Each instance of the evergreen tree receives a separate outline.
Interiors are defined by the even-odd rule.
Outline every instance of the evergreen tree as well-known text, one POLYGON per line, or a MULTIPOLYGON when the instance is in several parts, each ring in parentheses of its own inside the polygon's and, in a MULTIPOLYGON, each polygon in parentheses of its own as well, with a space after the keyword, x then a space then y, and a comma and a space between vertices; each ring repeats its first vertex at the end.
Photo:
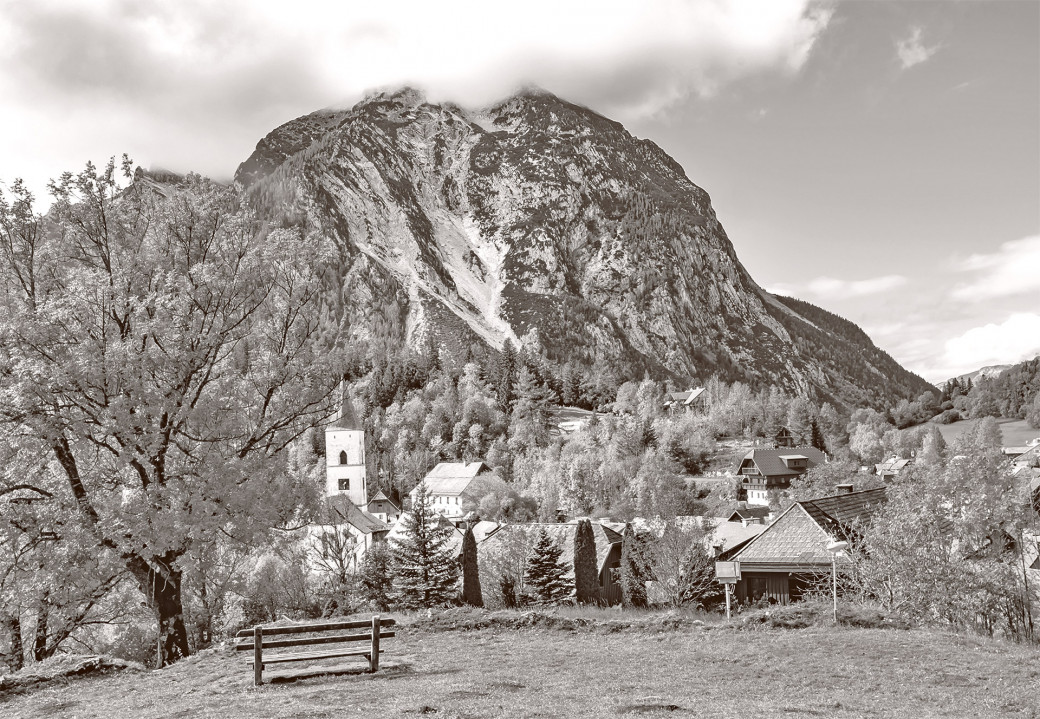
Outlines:
POLYGON ((435 512, 425 482, 421 482, 418 486, 411 514, 402 515, 404 534, 399 538, 391 539, 390 544, 393 557, 394 591, 397 600, 403 607, 411 609, 447 604, 455 598, 458 578, 458 561, 449 543, 454 529, 435 512))
POLYGON ((810 430, 810 445, 814 448, 822 452, 826 453, 827 449, 823 434, 816 419, 814 417, 811 421, 810 430))
POLYGON ((392 579, 391 568, 392 557, 388 547, 384 542, 373 545, 365 554, 360 569, 360 592, 363 598, 369 602, 373 608, 379 611, 389 610, 391 606, 392 579))
POLYGON ((576 601, 581 604, 588 603, 594 603, 598 597, 598 575, 595 539, 591 521, 587 519, 583 519, 578 522, 574 538, 574 564, 576 601))
POLYGON ((472 527, 468 527, 464 535, 462 546, 462 578, 463 584, 462 599, 465 604, 476 607, 483 607, 483 602, 478 567, 476 542, 472 527))
POLYGON ((567 568, 559 561, 563 550, 548 534, 545 530, 541 528, 535 545, 527 562, 526 573, 526 581, 535 591, 541 603, 554 604, 562 602, 570 595, 571 587, 565 577, 567 568))

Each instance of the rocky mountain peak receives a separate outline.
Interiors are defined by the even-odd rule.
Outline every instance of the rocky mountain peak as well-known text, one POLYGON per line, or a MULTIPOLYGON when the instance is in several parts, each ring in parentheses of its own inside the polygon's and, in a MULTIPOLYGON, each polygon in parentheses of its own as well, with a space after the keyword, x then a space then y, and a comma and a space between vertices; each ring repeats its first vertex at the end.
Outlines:
POLYGON ((778 299, 763 291, 746 272, 703 190, 657 144, 633 137, 619 122, 540 90, 529 88, 479 111, 429 102, 420 91, 406 88, 372 95, 348 110, 315 112, 276 128, 238 169, 236 180, 254 203, 291 205, 337 239, 347 263, 343 280, 355 301, 343 323, 354 333, 391 342, 482 342, 500 348, 509 340, 553 362, 572 362, 622 377, 669 376, 683 382, 718 374, 729 380, 778 384, 793 391, 855 403, 881 404, 896 396, 915 396, 928 386, 879 350, 855 327, 811 305, 778 299), (373 329, 371 314, 386 318, 388 306, 393 316, 373 329))

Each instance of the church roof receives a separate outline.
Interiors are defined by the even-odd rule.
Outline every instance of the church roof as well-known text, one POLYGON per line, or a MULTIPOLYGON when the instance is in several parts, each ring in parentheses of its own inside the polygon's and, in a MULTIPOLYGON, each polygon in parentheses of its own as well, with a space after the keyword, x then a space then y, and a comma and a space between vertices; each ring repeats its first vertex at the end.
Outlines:
POLYGON ((354 430, 362 430, 363 427, 357 415, 344 381, 340 386, 341 398, 341 405, 340 412, 336 420, 330 426, 330 428, 354 430))
POLYGON ((361 533, 368 534, 389 531, 389 526, 365 510, 354 505, 346 495, 336 495, 326 498, 320 517, 320 524, 329 525, 335 525, 350 524, 361 533))

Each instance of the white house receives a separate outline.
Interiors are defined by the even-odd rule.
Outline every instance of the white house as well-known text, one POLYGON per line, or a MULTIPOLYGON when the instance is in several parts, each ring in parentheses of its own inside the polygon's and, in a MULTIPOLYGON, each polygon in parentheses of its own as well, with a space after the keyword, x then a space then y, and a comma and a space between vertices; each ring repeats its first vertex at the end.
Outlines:
MULTIPOLYGON (((458 519, 464 515, 463 506, 464 500, 473 496, 473 491, 480 485, 473 482, 479 477, 491 474, 492 469, 482 462, 473 462, 469 463, 440 463, 429 472, 423 480, 435 511, 450 519, 458 519)), ((418 485, 409 493, 414 507, 418 485)))

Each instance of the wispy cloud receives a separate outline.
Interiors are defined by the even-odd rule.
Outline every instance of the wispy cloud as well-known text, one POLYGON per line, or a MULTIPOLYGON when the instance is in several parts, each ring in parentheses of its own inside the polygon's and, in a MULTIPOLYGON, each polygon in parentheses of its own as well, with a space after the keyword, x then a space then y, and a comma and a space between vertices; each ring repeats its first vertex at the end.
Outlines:
POLYGON ((832 300, 884 293, 906 284, 907 278, 901 275, 886 275, 862 280, 846 280, 823 276, 815 278, 803 284, 778 284, 767 288, 770 293, 796 297, 806 295, 827 300, 832 300))
POLYGON ((896 48, 897 58, 904 70, 927 61, 940 49, 941 45, 926 46, 922 40, 923 28, 916 26, 911 29, 909 37, 896 41, 896 48))
POLYGON ((974 254, 954 265, 958 272, 973 274, 972 278, 955 286, 950 294, 953 299, 971 301, 1036 293, 1040 304, 1040 234, 1006 242, 994 253, 974 254))

